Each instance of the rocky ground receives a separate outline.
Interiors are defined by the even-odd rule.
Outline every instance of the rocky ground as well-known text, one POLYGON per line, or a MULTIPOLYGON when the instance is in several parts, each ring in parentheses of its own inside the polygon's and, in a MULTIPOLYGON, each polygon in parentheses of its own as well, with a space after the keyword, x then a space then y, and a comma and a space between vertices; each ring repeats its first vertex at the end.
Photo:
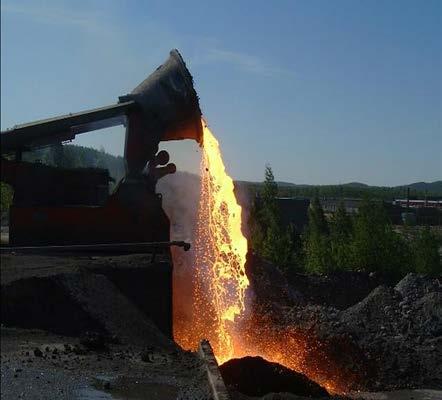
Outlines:
MULTIPOLYGON (((142 298, 149 295, 156 308, 162 308, 162 301, 136 282, 145 277, 134 265, 150 264, 145 256, 54 258, 28 256, 18 259, 15 255, 2 256, 1 399, 62 399, 211 399, 210 388, 203 362, 196 354, 183 351, 162 333, 133 301, 139 298, 132 293, 122 292, 124 285, 118 287, 122 267, 137 277, 128 287, 141 292, 142 298)), ((357 371, 359 379, 357 388, 365 392, 402 390, 389 393, 347 393, 353 398, 376 399, 442 399, 442 279, 410 274, 399 282, 392 282, 380 276, 354 273, 322 277, 295 275, 287 279, 272 265, 252 256, 247 265, 253 290, 249 292, 248 302, 267 314, 276 328, 294 327, 314 344, 310 362, 331 364, 340 359, 342 376, 357 371), (315 347, 321 351, 319 359, 315 347), (403 389, 419 389, 412 392, 403 389)), ((326 394, 303 377, 283 367, 254 358, 246 358, 220 366, 233 400, 262 399, 290 399, 321 398, 326 394), (285 390, 293 393, 266 393, 285 390), (304 390, 313 387, 313 393, 304 390)), ((160 262, 151 273, 165 266, 160 262)))
POLYGON ((358 367, 362 362, 367 374, 361 388, 367 391, 392 390, 406 388, 423 388, 442 389, 442 278, 433 278, 421 275, 409 274, 396 284, 383 280, 375 275, 349 273, 347 277, 343 276, 319 277, 300 275, 300 279, 292 278, 289 283, 267 263, 254 259, 253 268, 258 270, 252 275, 258 277, 253 282, 255 288, 254 299, 261 299, 260 307, 267 309, 277 323, 286 326, 294 326, 304 330, 319 340, 327 341, 345 337, 354 347, 362 352, 363 358, 358 360, 358 367), (342 293, 346 286, 352 286, 351 295, 346 301, 342 293), (322 289, 315 292, 311 289, 318 286, 322 289), (348 280, 340 285, 336 283, 344 279, 348 280), (326 285, 327 279, 331 285, 326 285))
MULTIPOLYGON (((167 280, 167 264, 160 260, 152 264, 150 256, 74 257, 58 257, 2 255, 1 271, 2 283, 1 374, 1 399, 73 399, 86 400, 109 399, 206 399, 211 396, 203 361, 196 354, 183 351, 155 325, 146 313, 153 310, 164 308, 167 301, 167 291, 156 297, 154 288, 164 281, 158 272, 164 271, 167 280), (133 282, 127 282, 133 292, 140 291, 140 296, 125 290, 126 283, 120 277, 133 274, 133 282), (140 297, 150 299, 145 309, 141 307, 144 303, 134 304, 140 297)), ((163 329, 167 330, 167 318, 162 318, 163 329)))
POLYGON ((79 399, 83 400, 124 398, 133 399, 180 399, 207 398, 208 388, 200 360, 193 354, 180 351, 166 351, 161 348, 140 348, 125 344, 111 343, 103 339, 77 338, 58 336, 47 332, 3 327, 1 333, 2 337, 1 360, 1 399, 79 399))

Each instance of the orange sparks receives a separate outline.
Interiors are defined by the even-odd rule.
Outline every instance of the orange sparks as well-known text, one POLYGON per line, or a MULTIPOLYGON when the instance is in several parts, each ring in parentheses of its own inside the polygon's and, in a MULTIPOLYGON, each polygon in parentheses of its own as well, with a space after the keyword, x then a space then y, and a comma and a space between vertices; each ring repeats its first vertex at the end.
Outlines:
POLYGON ((245 266, 247 250, 247 241, 241 230, 241 208, 238 204, 234 194, 234 187, 232 179, 226 173, 218 142, 203 121, 203 156, 201 162, 201 200, 198 217, 195 263, 198 267, 196 272, 199 283, 196 289, 195 296, 201 301, 201 296, 205 297, 206 306, 213 310, 213 327, 216 333, 212 339, 215 354, 219 362, 225 362, 233 356, 234 350, 231 328, 235 320, 245 309, 244 299, 245 291, 249 284, 245 271, 245 266))
MULTIPOLYGON (((179 312, 175 312, 174 325, 175 340, 184 348, 194 350, 202 339, 208 339, 211 343, 218 362, 223 363, 235 355, 233 331, 235 320, 245 311, 245 291, 249 284, 245 271, 247 248, 247 241, 241 230, 242 211, 235 198, 233 181, 226 172, 218 142, 202 119, 203 135, 203 153, 200 165, 201 179, 200 200, 195 237, 193 245, 193 288, 191 309, 184 318, 179 312)), ((176 283, 175 298, 175 309, 183 309, 177 297, 177 293, 183 287, 176 283)))
MULTIPOLYGON (((271 320, 255 314, 255 310, 249 309, 246 314, 245 297, 249 282, 245 270, 247 250, 247 241, 242 232, 242 210, 235 197, 233 181, 226 172, 218 142, 202 119, 203 132, 200 199, 193 251, 193 258, 191 262, 191 279, 183 279, 180 273, 186 273, 183 268, 178 268, 174 275, 174 338, 186 350, 195 350, 202 339, 209 340, 219 363, 223 363, 234 357, 243 357, 247 355, 258 355, 303 373, 333 392, 343 392, 347 387, 342 382, 350 379, 343 376, 344 370, 337 376, 335 363, 330 360, 322 344, 293 327, 277 327, 271 320)), ((175 268, 185 261, 185 255, 173 252, 175 268)))

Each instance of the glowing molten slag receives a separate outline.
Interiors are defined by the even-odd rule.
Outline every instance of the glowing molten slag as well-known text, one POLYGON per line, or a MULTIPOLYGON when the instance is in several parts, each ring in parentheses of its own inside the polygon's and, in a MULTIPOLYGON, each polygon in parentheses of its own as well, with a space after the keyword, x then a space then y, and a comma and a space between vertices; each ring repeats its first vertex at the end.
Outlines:
POLYGON ((245 309, 244 301, 245 291, 249 284, 245 271, 245 266, 247 250, 247 241, 241 230, 241 208, 238 204, 234 194, 234 187, 232 179, 227 175, 217 140, 203 121, 203 154, 201 162, 201 188, 196 237, 194 249, 195 253, 196 281, 194 292, 196 306, 195 313, 196 325, 193 327, 200 331, 200 338, 208 338, 211 342, 218 361, 223 362, 231 358, 234 353, 234 345, 232 335, 233 322, 245 309))
MULTIPOLYGON (((201 171, 201 185, 195 238, 193 243, 192 276, 192 292, 182 290, 183 286, 188 285, 188 280, 175 278, 174 331, 175 340, 185 349, 195 350, 202 339, 208 339, 211 343, 218 361, 223 362, 233 357, 235 353, 234 335, 235 321, 245 309, 245 291, 249 284, 245 271, 247 248, 247 241, 241 230, 241 209, 235 197, 233 181, 226 173, 218 142, 202 120, 203 131, 202 156, 200 167, 201 171), (183 307, 183 302, 188 301, 191 295, 190 303, 183 307), (185 313, 179 313, 183 308, 185 313)), ((175 256, 174 265, 178 264, 180 258, 175 256)))
MULTIPOLYGON (((203 155, 201 161, 201 184, 197 223, 193 248, 193 258, 190 262, 191 279, 184 279, 179 275, 183 268, 174 274, 174 338, 184 349, 195 350, 202 339, 209 339, 218 362, 222 363, 234 357, 243 357, 249 355, 259 355, 270 361, 277 362, 303 373, 333 392, 343 392, 346 388, 345 381, 351 381, 344 368, 339 372, 323 342, 315 342, 314 338, 290 326, 279 326, 265 316, 257 314, 252 309, 245 313, 245 296, 249 283, 245 270, 247 250, 247 241, 241 230, 242 211, 235 197, 233 181, 226 173, 218 142, 203 120, 203 155)), ((173 253, 175 269, 184 260, 184 254, 173 253)))

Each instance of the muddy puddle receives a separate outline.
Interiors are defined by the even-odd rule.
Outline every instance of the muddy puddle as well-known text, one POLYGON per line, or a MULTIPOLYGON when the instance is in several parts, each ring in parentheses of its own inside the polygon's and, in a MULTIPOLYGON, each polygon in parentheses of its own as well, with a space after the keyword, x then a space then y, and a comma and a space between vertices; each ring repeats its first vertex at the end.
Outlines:
POLYGON ((114 378, 106 376, 98 376, 92 385, 81 389, 77 393, 77 400, 146 400, 151 399, 168 400, 172 400, 176 399, 178 392, 178 387, 165 383, 147 382, 143 382, 133 379, 127 379, 114 378))

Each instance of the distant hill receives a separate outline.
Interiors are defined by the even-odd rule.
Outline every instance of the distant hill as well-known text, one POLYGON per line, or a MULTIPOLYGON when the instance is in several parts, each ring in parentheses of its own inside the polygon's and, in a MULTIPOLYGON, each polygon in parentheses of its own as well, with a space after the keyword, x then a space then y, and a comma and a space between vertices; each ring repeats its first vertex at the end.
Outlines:
POLYGON ((368 185, 363 183, 357 182, 352 182, 348 183, 342 185, 344 186, 359 188, 366 188, 370 186, 368 185))
MULTIPOLYGON (((278 195, 282 197, 312 197, 316 195, 323 197, 339 197, 358 198, 369 197, 375 199, 391 200, 395 198, 402 198, 406 196, 408 186, 410 189, 410 198, 423 199, 427 196, 434 197, 442 197, 442 181, 437 181, 428 183, 422 182, 414 183, 392 187, 382 186, 372 186, 358 182, 354 182, 332 185, 319 185, 297 184, 286 182, 277 182, 278 186, 278 195)), ((253 192, 259 191, 263 183, 257 182, 237 181, 236 184, 246 188, 253 192)))
POLYGON ((440 179, 439 181, 429 182, 431 183, 422 182, 418 182, 407 185, 403 185, 402 187, 410 187, 410 189, 416 190, 424 192, 426 191, 429 193, 434 194, 438 194, 442 193, 442 182, 440 179))
POLYGON ((301 186, 290 182, 278 181, 277 180, 277 184, 280 186, 301 186))
MULTIPOLYGON (((401 191, 405 193, 406 188, 410 188, 411 192, 419 192, 442 196, 442 181, 426 182, 419 182, 408 184, 389 187, 387 186, 373 186, 358 182, 352 182, 340 184, 328 185, 297 184, 283 181, 277 181, 278 187, 289 188, 329 188, 333 187, 340 188, 338 187, 353 189, 366 189, 368 190, 373 189, 384 190, 401 191)), ((244 181, 236 181, 236 184, 250 186, 261 186, 263 182, 244 181)))

